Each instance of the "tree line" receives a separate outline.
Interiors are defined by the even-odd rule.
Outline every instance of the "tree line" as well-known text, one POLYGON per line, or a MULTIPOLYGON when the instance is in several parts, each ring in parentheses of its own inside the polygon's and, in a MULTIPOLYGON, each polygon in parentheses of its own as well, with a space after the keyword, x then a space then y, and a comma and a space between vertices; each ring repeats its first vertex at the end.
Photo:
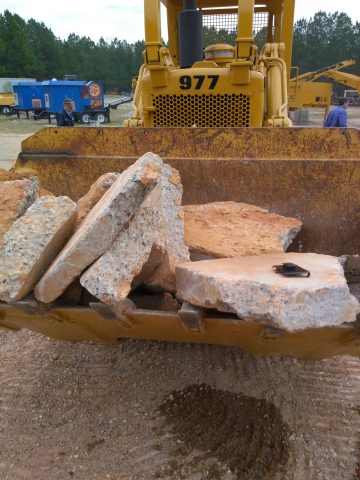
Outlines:
MULTIPOLYGON (((132 43, 117 38, 107 41, 102 37, 97 43, 90 38, 72 33, 64 40, 55 36, 51 29, 44 24, 33 19, 26 21, 18 15, 6 10, 0 15, 0 77, 33 77, 39 80, 47 80, 55 77, 60 79, 69 74, 76 75, 78 79, 99 80, 104 84, 107 91, 130 91, 132 78, 137 75, 142 62, 142 52, 145 44, 142 40, 132 43)), ((331 14, 320 11, 311 18, 298 20, 294 26, 293 65, 298 65, 300 73, 318 69, 348 58, 358 60, 360 57, 360 23, 354 23, 347 14, 338 12, 331 14)), ((204 28, 204 46, 215 43, 227 43, 234 44, 234 32, 204 28)), ((254 38, 261 48, 265 38, 264 31, 259 31, 254 38)), ((351 73, 360 74, 360 63, 350 68, 351 73)))

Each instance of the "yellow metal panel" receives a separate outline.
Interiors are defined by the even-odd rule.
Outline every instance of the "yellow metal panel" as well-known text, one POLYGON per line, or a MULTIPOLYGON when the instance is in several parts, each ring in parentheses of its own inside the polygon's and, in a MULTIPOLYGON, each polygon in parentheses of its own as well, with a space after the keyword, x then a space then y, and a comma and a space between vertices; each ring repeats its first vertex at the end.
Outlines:
POLYGON ((147 150, 158 153, 164 160, 179 170, 184 188, 183 204, 203 203, 229 200, 255 204, 280 214, 300 218, 305 225, 291 248, 296 250, 338 255, 345 254, 357 254, 360 250, 359 226, 360 222, 360 131, 354 130, 297 128, 293 129, 188 128, 130 129, 104 127, 67 129, 48 128, 36 133, 22 144, 22 152, 16 164, 16 169, 36 172, 43 187, 57 195, 65 194, 75 199, 86 193, 92 183, 102 174, 111 171, 122 171, 147 150))
POLYGON ((161 46, 161 35, 160 12, 160 0, 144 0, 145 33, 145 39, 146 57, 148 63, 159 63, 160 60, 159 49, 161 46))
POLYGON ((180 3, 178 5, 170 4, 167 8, 168 35, 168 47, 173 60, 175 66, 179 65, 180 57, 179 51, 178 30, 178 15, 181 11, 182 7, 180 3))
POLYGON ((289 108, 325 108, 331 105, 332 85, 328 83, 312 82, 307 83, 291 84, 289 88, 289 108))
POLYGON ((0 93, 0 106, 11 106, 15 104, 15 98, 13 94, 9 93, 0 93))
POLYGON ((238 7, 238 24, 237 41, 237 45, 236 58, 241 59, 249 59, 251 51, 251 46, 253 42, 253 28, 254 6, 254 0, 239 0, 238 7))
POLYGON ((258 323, 245 322, 229 315, 204 316, 202 329, 194 332, 185 327, 176 313, 144 310, 135 310, 126 315, 133 327, 126 327, 118 320, 105 319, 90 308, 63 307, 57 306, 40 313, 33 309, 22 306, 0 304, 0 325, 12 329, 26 328, 57 339, 76 341, 94 341, 102 343, 119 343, 125 338, 151 339, 158 340, 238 346, 253 354, 293 357, 309 360, 316 360, 342 354, 360 356, 360 334, 355 324, 349 324, 334 328, 321 328, 289 333, 270 328, 258 323))
POLYGON ((293 36, 294 22, 295 4, 295 0, 284 0, 283 8, 282 25, 281 31, 280 42, 285 43, 285 50, 284 59, 286 63, 288 76, 288 82, 290 78, 291 63, 292 59, 293 36))
POLYGON ((247 126, 257 127, 262 126, 264 103, 264 80, 263 75, 257 72, 251 72, 250 83, 243 85, 231 85, 230 69, 213 67, 211 68, 171 69, 168 73, 168 84, 163 88, 153 88, 152 80, 149 73, 145 74, 142 81, 142 104, 145 111, 144 120, 144 126, 149 127, 157 126, 176 127, 188 126, 209 127, 216 126, 220 127, 227 126, 232 126, 236 127, 247 126), (214 77, 218 77, 215 88, 211 89, 214 77), (186 90, 181 89, 183 79, 186 79, 186 90), (202 79, 201 89, 196 89, 199 85, 199 79, 202 79))

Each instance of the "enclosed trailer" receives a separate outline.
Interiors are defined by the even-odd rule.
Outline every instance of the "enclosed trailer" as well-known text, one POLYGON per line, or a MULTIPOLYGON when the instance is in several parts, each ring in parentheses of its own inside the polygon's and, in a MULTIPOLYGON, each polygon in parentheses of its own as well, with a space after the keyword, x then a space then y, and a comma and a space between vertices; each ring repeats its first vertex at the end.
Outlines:
POLYGON ((51 113, 55 113, 61 111, 63 107, 63 102, 65 98, 71 98, 74 102, 74 113, 75 119, 84 123, 89 123, 92 119, 104 123, 106 120, 107 113, 105 108, 103 87, 100 83, 92 81, 87 82, 83 81, 55 80, 41 82, 44 93, 46 110, 51 113))
POLYGON ((23 111, 27 112, 31 111, 38 112, 45 110, 45 103, 44 92, 42 86, 42 82, 13 82, 13 90, 15 98, 15 111, 23 111))
POLYGON ((62 110, 63 106, 63 102, 65 98, 71 98, 74 102, 74 114, 75 120, 84 123, 88 123, 93 120, 104 124, 109 117, 108 110, 105 106, 104 99, 104 91, 102 86, 98 82, 88 81, 51 80, 40 82, 15 82, 13 87, 15 96, 15 112, 19 114, 22 110, 28 114, 33 111, 36 118, 46 117, 50 120, 51 116, 62 110))

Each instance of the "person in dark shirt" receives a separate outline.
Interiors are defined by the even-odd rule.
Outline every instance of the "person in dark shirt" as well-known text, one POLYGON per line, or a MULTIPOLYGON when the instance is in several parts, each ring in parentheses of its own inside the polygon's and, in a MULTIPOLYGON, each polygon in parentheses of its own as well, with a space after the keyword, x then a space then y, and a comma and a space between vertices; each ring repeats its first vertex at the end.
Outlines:
POLYGON ((63 110, 57 114, 57 126, 61 126, 70 127, 74 126, 74 118, 72 112, 74 108, 74 103, 72 99, 70 98, 65 98, 63 104, 63 110))
POLYGON ((324 124, 324 127, 343 127, 343 128, 347 127, 347 110, 349 103, 348 99, 342 97, 339 101, 339 106, 331 110, 324 124))

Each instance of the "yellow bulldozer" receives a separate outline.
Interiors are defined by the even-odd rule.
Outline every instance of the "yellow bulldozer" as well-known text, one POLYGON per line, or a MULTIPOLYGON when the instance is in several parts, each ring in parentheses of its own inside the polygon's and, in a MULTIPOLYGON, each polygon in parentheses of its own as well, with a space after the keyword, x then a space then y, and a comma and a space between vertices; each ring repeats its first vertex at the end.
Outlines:
MULTIPOLYGON (((42 186, 56 195, 67 195, 75 201, 85 194, 96 179, 106 172, 121 172, 147 151, 155 152, 180 172, 184 189, 183 204, 195 204, 230 200, 258 205, 281 215, 297 217, 303 222, 303 229, 292 245, 292 251, 312 252, 339 256, 343 254, 354 255, 360 252, 360 131, 352 129, 293 128, 288 115, 288 86, 291 63, 295 0, 161 0, 167 11, 169 39, 166 47, 161 43, 160 0, 144 0, 145 32, 144 63, 139 72, 134 98, 134 111, 125 128, 45 128, 24 141, 14 169, 19 172, 30 171, 37 175, 42 186), (203 26, 235 32, 235 45, 202 45, 203 26), (265 32, 265 44, 259 49, 254 43, 254 33, 265 32)), ((253 353, 280 356, 291 355, 299 358, 318 359, 340 354, 360 355, 359 326, 352 322, 339 327, 311 329, 293 332, 276 331, 259 323, 244 322, 235 316, 205 310, 200 320, 200 328, 191 328, 181 312, 151 310, 146 307, 126 311, 126 322, 92 304, 80 306, 57 304, 43 305, 30 300, 10 304, 0 303, 0 325, 13 330, 27 328, 58 339, 115 343, 125 338, 152 339, 240 346, 253 353)))

